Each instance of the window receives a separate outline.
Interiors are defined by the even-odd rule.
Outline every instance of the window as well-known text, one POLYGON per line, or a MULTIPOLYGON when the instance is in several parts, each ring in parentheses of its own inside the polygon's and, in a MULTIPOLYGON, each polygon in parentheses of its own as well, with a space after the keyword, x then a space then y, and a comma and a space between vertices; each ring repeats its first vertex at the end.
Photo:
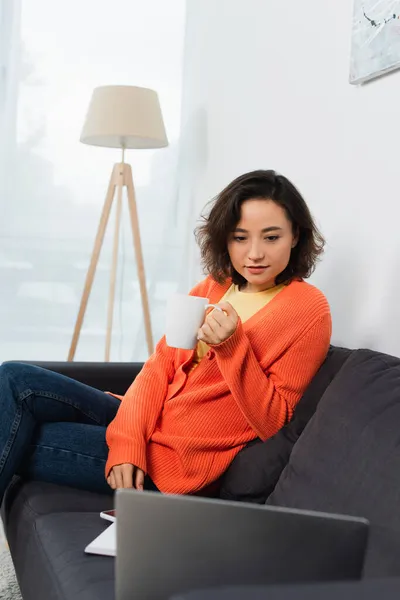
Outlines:
MULTIPOLYGON (((59 2, 47 0, 0 0, 0 176, 0 275, 2 284, 0 298, 0 359, 63 360, 67 357, 100 215, 113 164, 121 159, 118 151, 79 144, 80 132, 93 87, 114 84, 138 85, 156 89, 159 95, 170 146, 162 150, 127 151, 126 158, 133 170, 150 302, 154 341, 163 334, 165 298, 177 287, 184 238, 175 208, 176 169, 180 128, 180 110, 185 0, 114 0, 94 0, 59 2)), ((147 355, 138 282, 127 206, 124 202, 111 360, 144 360, 147 355)), ((113 222, 109 224, 76 354, 76 360, 104 360, 104 352, 113 222)))

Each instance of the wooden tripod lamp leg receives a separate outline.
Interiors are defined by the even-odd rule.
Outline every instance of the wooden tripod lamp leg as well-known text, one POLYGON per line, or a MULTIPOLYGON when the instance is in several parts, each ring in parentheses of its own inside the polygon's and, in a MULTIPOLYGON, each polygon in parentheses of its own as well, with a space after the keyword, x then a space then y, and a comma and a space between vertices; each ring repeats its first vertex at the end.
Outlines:
POLYGON ((145 276, 144 263, 141 245, 139 225, 136 204, 135 194, 132 175, 132 171, 130 165, 124 164, 124 182, 127 189, 128 201, 135 254, 136 258, 138 277, 140 289, 143 311, 145 329, 147 344, 149 355, 153 354, 154 348, 151 326, 151 322, 148 298, 145 276))
POLYGON ((107 325, 106 336, 105 358, 105 362, 110 362, 110 354, 112 331, 116 282, 117 274, 117 268, 119 245, 119 238, 122 203, 122 195, 124 183, 123 172, 123 164, 121 164, 119 170, 117 188, 117 200, 113 246, 112 263, 110 277, 110 283, 108 305, 107 325))
POLYGON ((106 197, 101 216, 96 236, 93 250, 86 278, 83 292, 70 348, 68 356, 68 361, 72 361, 74 358, 87 305, 93 282, 98 261, 113 201, 115 187, 118 181, 118 169, 119 165, 115 165, 111 176, 106 197))

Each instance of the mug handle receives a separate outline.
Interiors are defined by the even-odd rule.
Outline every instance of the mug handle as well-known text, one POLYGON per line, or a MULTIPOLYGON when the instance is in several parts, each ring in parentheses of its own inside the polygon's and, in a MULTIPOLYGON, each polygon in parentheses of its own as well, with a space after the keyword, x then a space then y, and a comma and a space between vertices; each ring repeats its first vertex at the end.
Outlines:
POLYGON ((222 308, 221 308, 218 306, 214 304, 208 304, 207 306, 206 304, 205 310, 207 310, 209 308, 213 308, 221 312, 223 312, 222 308))

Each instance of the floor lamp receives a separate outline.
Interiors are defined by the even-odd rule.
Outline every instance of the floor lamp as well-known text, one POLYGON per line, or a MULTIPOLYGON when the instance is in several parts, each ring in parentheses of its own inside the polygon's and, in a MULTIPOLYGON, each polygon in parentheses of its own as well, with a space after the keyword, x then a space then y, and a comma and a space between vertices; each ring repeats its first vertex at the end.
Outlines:
POLYGON ((150 89, 131 86, 103 86, 94 90, 80 139, 84 144, 120 149, 122 154, 121 163, 114 164, 93 248, 68 357, 69 362, 74 359, 75 354, 101 250, 112 206, 116 198, 116 211, 108 303, 105 354, 105 362, 110 361, 110 354, 119 244, 119 237, 123 192, 126 189, 141 298, 147 345, 149 356, 153 351, 153 340, 144 265, 131 166, 125 162, 125 149, 162 148, 168 144, 157 93, 150 89))

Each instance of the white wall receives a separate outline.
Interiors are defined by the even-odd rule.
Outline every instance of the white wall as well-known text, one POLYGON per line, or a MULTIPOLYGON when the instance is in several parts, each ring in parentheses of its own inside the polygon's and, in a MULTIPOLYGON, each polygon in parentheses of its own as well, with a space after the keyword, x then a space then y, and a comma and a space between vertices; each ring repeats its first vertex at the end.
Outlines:
MULTIPOLYGON (((400 263, 399 206, 400 158, 399 136, 400 130, 400 72, 360 88, 348 85, 352 4, 349 0, 217 0, 188 0, 183 97, 183 135, 186 143, 181 175, 190 216, 197 215, 206 201, 238 174, 258 168, 274 168, 293 180, 305 196, 328 242, 326 254, 312 281, 326 293, 331 304, 334 322, 334 342, 353 347, 365 346, 400 355, 399 279, 400 263)), ((197 254, 192 254, 189 277, 192 281, 199 276, 197 254)))

